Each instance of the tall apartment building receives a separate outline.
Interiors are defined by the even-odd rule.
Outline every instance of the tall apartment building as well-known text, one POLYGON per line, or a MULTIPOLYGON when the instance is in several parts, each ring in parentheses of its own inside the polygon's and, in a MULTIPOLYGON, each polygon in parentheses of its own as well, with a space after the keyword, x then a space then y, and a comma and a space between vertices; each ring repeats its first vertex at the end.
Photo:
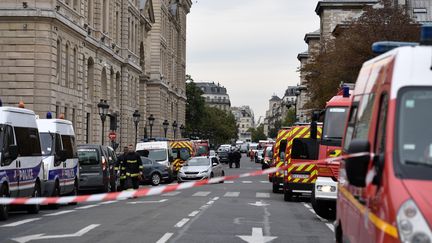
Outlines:
POLYGON ((255 128, 255 123, 254 114, 252 110, 249 106, 243 106, 239 107, 232 107, 231 110, 235 118, 238 129, 238 139, 242 141, 251 141, 251 132, 247 131, 251 128, 255 128))
POLYGON ((206 104, 207 104, 212 107, 215 107, 222 110, 226 111, 230 111, 231 105, 230 98, 226 88, 218 83, 217 84, 213 82, 196 82, 197 87, 200 88, 203 93, 203 95, 202 95, 205 100, 206 104))

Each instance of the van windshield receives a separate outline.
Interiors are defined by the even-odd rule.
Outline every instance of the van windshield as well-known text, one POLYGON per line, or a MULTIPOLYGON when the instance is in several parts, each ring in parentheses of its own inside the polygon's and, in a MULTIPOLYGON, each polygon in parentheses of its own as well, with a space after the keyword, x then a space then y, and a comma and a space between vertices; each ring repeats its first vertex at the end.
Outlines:
POLYGON ((52 155, 54 151, 54 138, 53 134, 47 133, 40 133, 41 147, 42 151, 42 155, 45 156, 52 155))
POLYGON ((78 149, 78 153, 79 163, 81 165, 95 165, 99 164, 99 158, 98 153, 96 149, 88 148, 81 148, 83 149, 78 149))
POLYGON ((339 140, 341 141, 343 136, 345 125, 348 113, 348 107, 329 107, 326 111, 323 130, 323 140, 339 140))
MULTIPOLYGON (((148 158, 158 162, 162 161, 166 161, 167 159, 167 150, 165 149, 148 149, 149 153, 148 158)), ((143 152, 143 150, 140 150, 136 152, 142 156, 144 155, 143 152)))
POLYGON ((398 135, 397 150, 399 154, 400 163, 402 164, 404 174, 410 178, 421 178, 423 173, 429 172, 428 179, 432 179, 432 177, 430 173, 432 168, 432 131, 431 127, 432 121, 432 113, 429 111, 432 104, 432 89, 418 88, 414 89, 410 89, 402 93, 400 100, 399 106, 398 129, 397 127, 398 135), (415 172, 419 169, 422 173, 415 172))

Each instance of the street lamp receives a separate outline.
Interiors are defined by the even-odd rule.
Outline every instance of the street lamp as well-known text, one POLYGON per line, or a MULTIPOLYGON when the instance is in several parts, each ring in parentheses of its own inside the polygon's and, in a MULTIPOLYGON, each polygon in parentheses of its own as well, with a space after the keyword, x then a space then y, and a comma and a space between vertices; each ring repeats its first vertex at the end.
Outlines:
POLYGON ((177 121, 174 121, 172 125, 173 129, 174 137, 174 139, 176 139, 176 135, 177 129, 178 126, 177 121))
POLYGON ((150 138, 152 138, 152 126, 153 128, 155 118, 154 117, 152 113, 148 118, 150 129, 150 138))
POLYGON ((183 133, 185 129, 185 127, 182 123, 179 128, 180 130, 181 137, 185 136, 183 134, 183 133))
POLYGON ((99 103, 97 105, 99 113, 102 123, 102 146, 104 143, 104 125, 106 118, 106 117, 108 113, 109 106, 106 100, 101 99, 99 103))
POLYGON ((164 120, 164 122, 162 124, 164 130, 165 138, 167 137, 167 133, 169 124, 168 120, 164 120))
POLYGON ((135 111, 132 116, 133 116, 133 121, 135 125, 135 144, 137 143, 137 139, 138 123, 139 125, 141 115, 140 114, 138 110, 135 110, 135 111))

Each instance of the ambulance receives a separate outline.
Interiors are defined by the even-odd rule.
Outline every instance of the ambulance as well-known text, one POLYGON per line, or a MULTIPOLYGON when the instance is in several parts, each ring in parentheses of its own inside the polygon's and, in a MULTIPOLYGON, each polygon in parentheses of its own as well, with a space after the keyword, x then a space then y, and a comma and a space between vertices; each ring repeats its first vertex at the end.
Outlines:
POLYGON ((170 140, 169 144, 173 158, 172 166, 174 175, 177 175, 178 171, 182 168, 184 163, 190 158, 196 156, 196 152, 194 148, 194 144, 192 141, 186 140, 170 140))
MULTIPOLYGON (((40 197, 42 192, 42 174, 43 174, 41 146, 38 128, 36 122, 36 116, 34 112, 28 109, 11 107, 0 107, 0 197, 40 197)), ((0 205, 0 220, 7 220, 8 214, 10 207, 7 205, 0 205)), ((40 208, 39 205, 29 205, 25 207, 29 213, 38 213, 40 208)))
POLYGON ((79 174, 78 157, 74 130, 72 122, 62 119, 52 119, 51 113, 47 113, 47 119, 36 119, 40 135, 42 149, 44 174, 43 175, 44 187, 43 196, 51 196, 76 195, 78 190, 79 174))
POLYGON ((423 44, 432 45, 432 26, 423 26, 421 45, 405 43, 400 44, 388 42, 374 43, 373 50, 382 52, 400 45, 400 46, 364 63, 359 74, 354 92, 343 143, 343 153, 350 157, 341 163, 335 230, 337 242, 432 242, 432 117, 432 47, 423 44))

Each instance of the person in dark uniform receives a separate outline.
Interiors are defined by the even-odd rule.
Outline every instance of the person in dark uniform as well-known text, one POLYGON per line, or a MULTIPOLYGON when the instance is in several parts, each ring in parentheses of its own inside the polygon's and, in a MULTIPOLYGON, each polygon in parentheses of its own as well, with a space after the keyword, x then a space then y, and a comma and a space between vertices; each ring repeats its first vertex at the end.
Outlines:
POLYGON ((131 182, 133 189, 138 189, 139 187, 139 183, 142 178, 143 172, 143 166, 142 161, 140 156, 136 151, 135 153, 134 147, 133 145, 129 145, 128 152, 125 157, 124 156, 123 162, 125 166, 127 180, 131 182))
POLYGON ((237 148, 233 153, 234 160, 236 167, 236 168, 240 168, 240 161, 242 156, 239 150, 237 148))
POLYGON ((234 153, 233 149, 230 149, 228 152, 229 167, 232 168, 233 163, 235 163, 235 160, 234 153))
POLYGON ((120 155, 117 159, 114 169, 116 173, 116 174, 119 178, 120 185, 119 188, 120 191, 124 189, 126 180, 126 174, 124 162, 124 157, 127 155, 128 151, 128 146, 125 146, 123 149, 123 154, 120 155))

